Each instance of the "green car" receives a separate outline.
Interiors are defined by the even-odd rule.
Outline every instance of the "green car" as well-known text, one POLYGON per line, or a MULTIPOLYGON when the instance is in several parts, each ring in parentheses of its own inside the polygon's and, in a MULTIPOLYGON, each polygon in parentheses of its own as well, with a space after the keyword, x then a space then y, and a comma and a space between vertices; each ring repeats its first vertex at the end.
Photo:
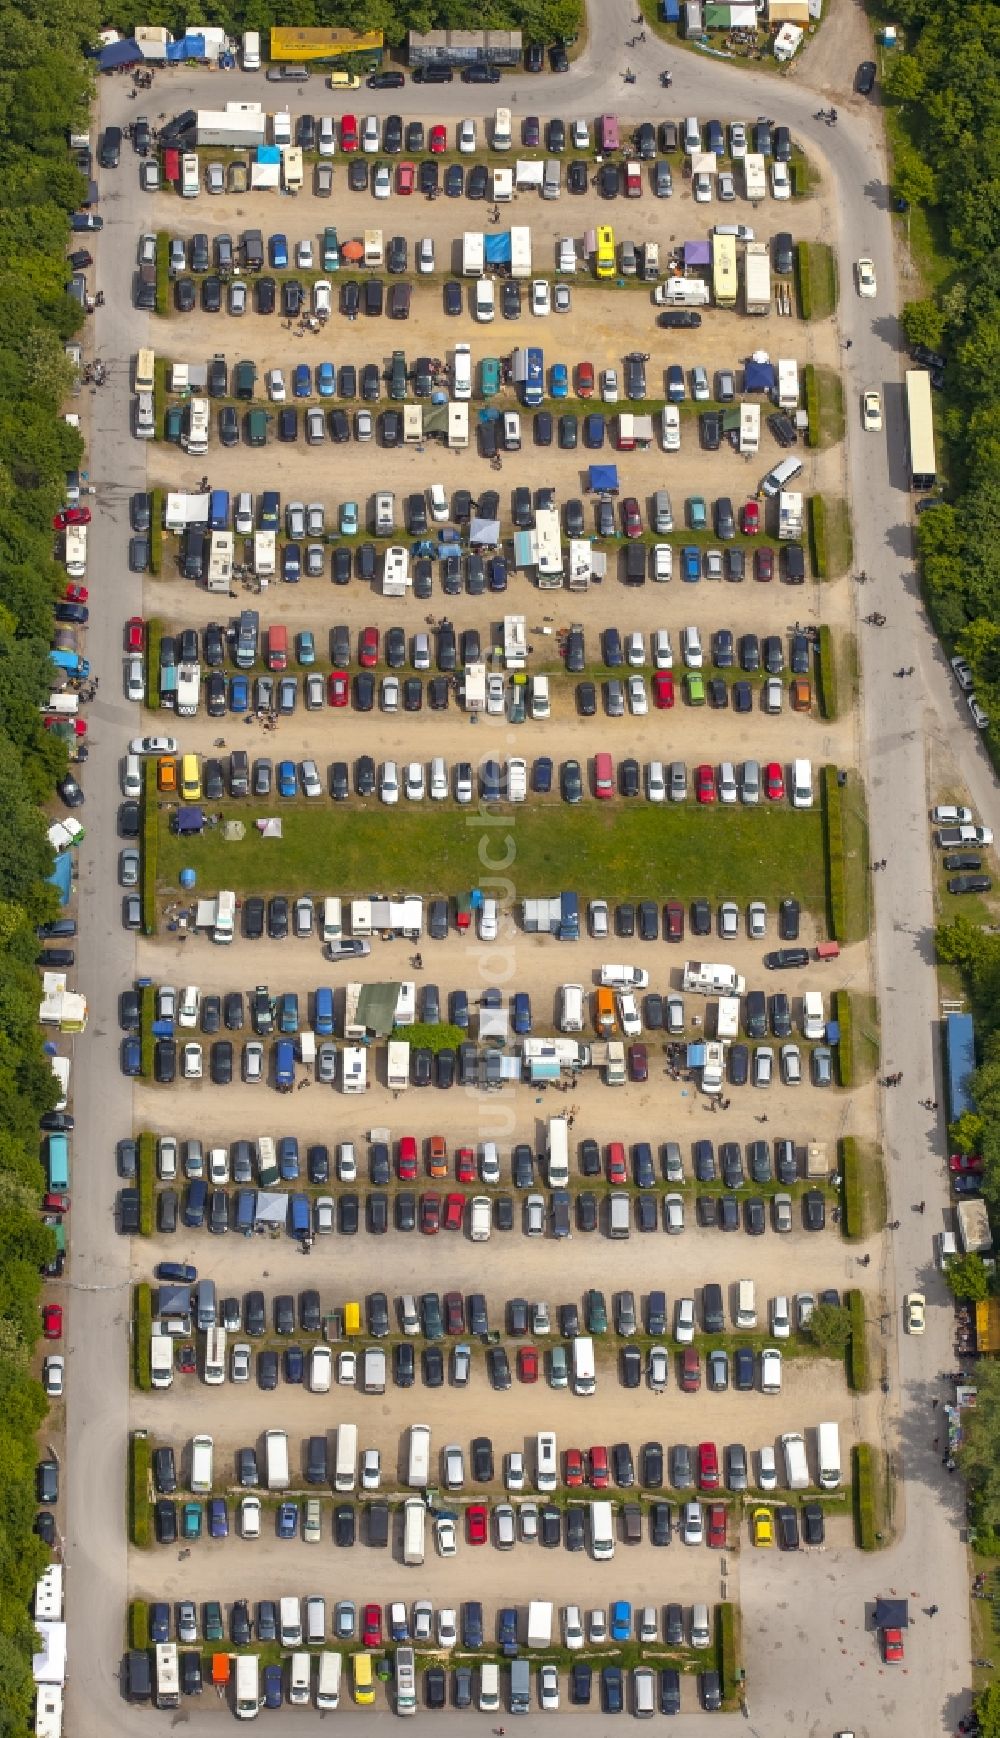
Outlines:
POLYGON ((689 705, 697 706, 706 704, 706 694, 704 678, 699 671, 687 671, 684 675, 684 681, 687 701, 689 705))
POLYGON ((206 1601, 204 1607, 204 1617, 203 1628, 205 1641, 216 1642, 224 1640, 224 1631, 221 1604, 217 1601, 206 1601))
POLYGON ((171 405, 166 409, 164 436, 166 441, 180 446, 183 430, 184 414, 181 405, 171 405))
POLYGON ((197 1540, 201 1536, 203 1524, 203 1512, 201 1504, 190 1500, 183 1505, 181 1520, 181 1535, 184 1540, 197 1540))
POLYGON ((704 498, 697 496, 688 497, 687 504, 688 523, 691 530, 698 531, 706 529, 707 525, 707 507, 704 498))
POLYGON ((588 1331, 593 1335, 602 1335, 606 1333, 608 1324, 606 1301, 603 1293, 596 1289, 591 1289, 586 1293, 585 1302, 585 1312, 588 1331))

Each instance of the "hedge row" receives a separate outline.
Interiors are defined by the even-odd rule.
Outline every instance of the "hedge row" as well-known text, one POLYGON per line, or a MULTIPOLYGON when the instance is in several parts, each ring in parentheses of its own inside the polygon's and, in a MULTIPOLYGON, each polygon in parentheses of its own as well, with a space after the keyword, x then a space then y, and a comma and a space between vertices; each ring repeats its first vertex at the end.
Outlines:
POLYGON ((144 1650, 150 1648, 149 1617, 148 1603, 144 1600, 136 1599, 129 1602, 128 1613, 128 1644, 130 1648, 144 1650))
POLYGON ((852 1136, 845 1136, 839 1141, 838 1156, 838 1168, 842 1179, 841 1196, 842 1216, 841 1223, 843 1237, 850 1239, 860 1238, 864 1233, 864 1198, 861 1174, 861 1161, 856 1139, 852 1136))
POLYGON ((852 1006, 849 992, 845 989, 837 989, 832 995, 832 1018, 838 1023, 840 1035, 837 1050, 839 1081, 842 1088, 849 1089, 853 1084, 853 1043, 852 1006))
POLYGON ((826 503, 821 495, 814 495, 809 498, 809 532, 811 557, 816 578, 823 579, 828 578, 828 562, 826 516, 826 503))
POLYGON ((155 988, 151 985, 146 985, 140 991, 140 1074, 143 1079, 152 1079, 153 1075, 155 1041, 152 1029, 155 1016, 155 988))
POLYGON ((131 1434, 129 1445, 129 1530, 131 1544, 146 1550, 152 1542, 150 1483, 152 1448, 151 1440, 145 1431, 136 1431, 131 1434))
POLYGON ((812 283, 809 258, 809 243, 800 240, 795 249, 795 263, 800 315, 803 320, 811 320, 813 316, 813 306, 812 283))
POLYGON ((168 363, 165 357, 156 354, 154 363, 153 388, 154 416, 154 427, 157 432, 163 429, 167 399, 167 371, 168 363))
POLYGON ((150 556, 150 572, 157 576, 161 573, 163 554, 163 525, 164 493, 162 489, 156 488, 151 493, 150 556))
POLYGON ((141 815, 141 889, 143 930, 146 935, 155 935, 157 926, 156 915, 156 894, 158 863, 158 818, 157 807, 156 760, 152 757, 146 760, 144 768, 144 785, 141 815))
POLYGON ((864 1295, 857 1288, 847 1292, 846 1301, 851 1323, 851 1337, 848 1349, 848 1372, 849 1386, 853 1392, 867 1392, 872 1386, 867 1344, 864 1295))
POLYGON ((716 1652, 721 1681, 723 1700, 727 1701, 737 1693, 742 1679, 738 1662, 736 1608, 731 1602, 721 1602, 715 1607, 716 1621, 716 1652))
POLYGON ((829 626, 823 625, 819 630, 817 669, 818 698, 821 716, 826 719, 835 719, 839 714, 838 676, 836 656, 832 633, 829 626))
POLYGON ((794 197, 803 197, 808 194, 811 188, 811 178, 808 160, 803 156, 795 155, 789 163, 791 189, 794 197))
POLYGON ((841 943, 846 942, 847 928, 847 880, 843 831, 842 794, 837 778, 837 769, 831 765, 824 765, 821 773, 828 893, 829 920, 831 937, 841 943))
POLYGON ((169 312, 170 300, 169 255, 169 236, 167 232, 157 232, 156 243, 156 314, 161 317, 166 317, 169 312))
POLYGON ((134 1296, 133 1331, 133 1370, 136 1387, 141 1391, 150 1391, 152 1387, 151 1364, 152 1302, 152 1288, 146 1281, 136 1284, 134 1296))
POLYGON ((158 710, 160 706, 160 658, 163 624, 160 618, 150 618, 146 625, 146 704, 150 709, 158 710))
POLYGON ((815 364, 809 363, 804 367, 804 383, 805 405, 808 418, 808 426, 806 436, 806 445, 812 448, 820 446, 820 392, 815 364))
POLYGON ((878 1541, 876 1532, 874 1451, 868 1443, 859 1443, 852 1448, 852 1484, 856 1537, 856 1543, 860 1549, 871 1551, 875 1549, 878 1541))
MULTIPOLYGON (((154 1226, 156 1162, 156 1136, 150 1131, 143 1131, 138 1138, 137 1180, 139 1196, 139 1234, 146 1237, 153 1236, 154 1226)), ((148 994, 154 995, 151 988, 148 994)))

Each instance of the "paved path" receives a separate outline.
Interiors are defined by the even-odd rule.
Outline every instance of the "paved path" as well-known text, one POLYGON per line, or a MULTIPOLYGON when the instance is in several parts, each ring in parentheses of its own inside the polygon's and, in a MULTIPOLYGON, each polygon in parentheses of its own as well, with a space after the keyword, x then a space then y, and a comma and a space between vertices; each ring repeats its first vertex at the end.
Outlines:
MULTIPOLYGON (((863 641, 862 755, 869 781, 873 857, 887 857, 889 869, 875 878, 874 962, 880 991, 885 1067, 904 1069, 903 1087, 885 1096, 885 1129, 892 1214, 903 1222, 884 1264, 890 1416, 901 1396, 903 1421, 885 1437, 905 1475, 902 1541, 877 1559, 830 1552, 827 1574, 815 1562, 744 1551, 739 1585, 749 1677, 748 1730, 765 1738, 801 1733, 950 1732, 967 1702, 969 1632, 961 1493, 932 1448, 934 1376, 952 1365, 949 1310, 932 1265, 932 1233, 939 1228, 946 1198, 939 1132, 915 1103, 920 1096, 940 1097, 925 776, 927 743, 946 734, 983 816, 995 825, 996 789, 978 743, 973 740, 916 597, 905 461, 897 284, 877 111, 849 96, 857 54, 845 53, 839 90, 832 81, 829 35, 858 36, 858 15, 833 9, 814 59, 821 88, 812 90, 809 58, 784 80, 648 43, 641 52, 622 46, 634 29, 630 5, 595 8, 588 48, 571 77, 523 79, 514 109, 649 117, 662 107, 656 73, 669 64, 674 74, 670 113, 775 115, 825 161, 838 189, 843 328, 849 425, 849 490, 856 522, 856 564, 878 577, 859 594, 865 610, 883 609, 890 629, 863 641), (866 1625, 866 1600, 892 1590, 911 1597, 917 1618, 903 1669, 882 1669, 866 1625), (898 1332, 898 1299, 916 1283, 932 1305, 924 1341, 906 1341, 898 1332), (859 435, 859 391, 874 383, 884 390, 887 441, 859 435), (852 291, 852 262, 864 252, 874 257, 880 289, 876 304, 860 303, 852 291), (812 120, 815 106, 835 98, 842 119, 835 132, 812 120), (618 81, 630 56, 641 76, 632 87, 618 81), (920 674, 901 684, 890 671, 911 662, 920 674), (942 1608, 932 1621, 919 1613, 932 1600, 942 1608), (912 1211, 920 1196, 929 1201, 926 1217, 912 1211), (924 1626, 933 1621, 933 1647, 924 1644, 924 1626)), ((134 970, 134 944, 120 929, 115 871, 118 756, 138 720, 120 697, 121 622, 139 607, 140 587, 125 569, 127 495, 144 482, 144 454, 129 434, 129 359, 150 328, 120 292, 131 275, 143 210, 131 176, 122 172, 115 194, 101 203, 106 225, 97 252, 99 285, 118 293, 94 318, 97 353, 113 361, 112 384, 93 401, 94 477, 100 493, 90 553, 104 608, 95 612, 89 653, 104 685, 91 714, 87 839, 81 857, 80 977, 94 1009, 90 1029, 75 1047, 74 1108, 77 1119, 67 1501, 71 1669, 67 1726, 69 1734, 135 1732, 112 1673, 119 1657, 126 1592, 125 1442, 128 1414, 128 1247, 113 1234, 112 1142, 130 1126, 130 1093, 117 1068, 116 994, 134 970)), ((428 92, 428 106, 445 116, 492 109, 497 91, 457 84, 428 92)), ((133 118, 124 80, 101 81, 102 123, 133 118)), ((185 106, 188 74, 158 77, 153 101, 185 106)), ((181 1716, 194 1735, 214 1728, 216 1711, 208 1698, 181 1716)), ((260 79, 226 77, 225 98, 261 98, 260 79)), ((396 93, 365 93, 364 109, 385 113, 399 106, 396 93)), ((485 1733, 484 1717, 449 1715, 449 1731, 485 1733)), ((313 106, 315 86, 280 92, 293 111, 313 106)), ((301 1719, 287 1711, 267 1717, 270 1732, 299 1730, 301 1719)), ((387 1730, 391 1715, 364 1715, 364 1729, 387 1730)), ((671 1730, 703 1733, 704 1721, 683 1717, 671 1730)), ((548 1723, 534 1715, 517 1725, 525 1738, 548 1723)), ((356 1724, 345 1708, 337 1724, 356 1724)))

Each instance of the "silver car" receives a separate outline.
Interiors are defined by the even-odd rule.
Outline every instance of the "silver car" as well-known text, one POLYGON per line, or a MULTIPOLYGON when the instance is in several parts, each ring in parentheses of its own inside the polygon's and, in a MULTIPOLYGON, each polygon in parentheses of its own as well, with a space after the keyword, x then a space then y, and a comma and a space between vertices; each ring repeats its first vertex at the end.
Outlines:
POLYGON ((684 1504, 682 1509, 681 1528, 683 1542, 687 1545, 700 1546, 704 1543, 704 1522, 701 1504, 693 1500, 684 1504))
POLYGON ((686 763, 676 762, 670 763, 669 780, 669 788, 670 800, 674 802, 682 802, 687 800, 688 790, 688 777, 686 763))
POLYGON ((543 1236, 545 1227, 545 1197, 538 1193, 532 1193, 527 1196, 525 1203, 524 1217, 525 1233, 530 1236, 543 1236))

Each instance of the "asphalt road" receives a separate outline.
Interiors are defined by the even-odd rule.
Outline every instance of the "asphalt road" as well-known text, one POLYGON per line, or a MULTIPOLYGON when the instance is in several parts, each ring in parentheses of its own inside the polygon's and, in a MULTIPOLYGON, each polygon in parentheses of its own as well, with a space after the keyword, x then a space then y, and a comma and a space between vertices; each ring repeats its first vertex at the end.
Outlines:
MULTIPOLYGON (((985 820, 995 823, 996 790, 918 604, 904 464, 898 289, 877 112, 848 94, 858 53, 844 54, 840 84, 811 91, 808 57, 785 81, 660 48, 653 40, 632 54, 640 76, 631 87, 617 81, 630 59, 631 7, 619 4, 594 10, 589 47, 569 78, 522 80, 512 106, 568 114, 614 109, 635 118, 663 111, 655 75, 662 64, 674 68, 669 113, 776 115, 825 160, 838 192, 843 335, 853 343, 845 358, 849 406, 872 383, 884 390, 887 441, 862 438, 851 416, 847 460, 859 566, 875 576, 858 599, 888 615, 889 631, 863 642, 864 697, 858 736, 872 804, 872 856, 888 858, 887 872, 874 878, 874 957, 880 993, 885 1066, 905 1070, 902 1088, 885 1096, 884 1128, 893 1215, 903 1222, 883 1266, 887 1310, 915 1282, 927 1291, 930 1307, 926 1338, 884 1342, 890 1385, 883 1440, 906 1479, 898 1490, 900 1543, 874 1562, 851 1551, 830 1554, 825 1577, 814 1563, 747 1551, 728 1585, 740 1598, 749 1677, 747 1725, 760 1738, 785 1738, 788 1732, 950 1731, 967 1704, 969 1632, 961 1489, 931 1447, 935 1373, 951 1366, 950 1311, 932 1266, 932 1237, 946 1205, 940 1130, 916 1104, 917 1097, 939 1095, 938 1009, 931 942, 933 911, 926 817, 925 756, 930 740, 947 736, 985 820), (908 1636, 906 1669, 882 1669, 867 1624, 875 1592, 908 1593, 918 1626, 908 1636), (874 305, 854 299, 851 264, 862 253, 874 258, 880 290, 874 305), (813 120, 814 107, 834 99, 841 115, 835 134, 813 120), (931 1647, 923 1645, 924 1605, 938 1604, 931 1647), (919 672, 899 693, 890 671, 911 662, 919 672), (918 1197, 929 1201, 926 1217, 913 1212, 918 1197)), ((150 328, 119 291, 130 279, 143 206, 133 177, 121 171, 101 202, 106 226, 97 248, 97 279, 110 301, 94 318, 95 353, 111 363, 111 382, 92 402, 92 479, 98 491, 89 565, 97 598, 88 650, 103 687, 92 709, 86 841, 81 854, 80 978, 93 1009, 89 1031, 76 1044, 74 1074, 76 1136, 66 1495, 70 1646, 67 1730, 126 1734, 136 1730, 115 1683, 127 1589, 124 1489, 128 1395, 128 1246, 114 1235, 112 1142, 131 1125, 130 1092, 117 1067, 116 994, 134 970, 134 943, 120 928, 115 871, 118 756, 139 717, 121 698, 121 622, 138 608, 140 588, 125 567, 127 495, 145 482, 145 454, 130 435, 129 360, 150 328)), ((444 116, 493 109, 496 90, 456 85, 434 88, 431 108, 444 116)), ((154 97, 178 110, 209 81, 180 72, 158 78, 154 97)), ((124 79, 100 84, 101 124, 133 118, 124 79)), ((224 80, 226 99, 276 97, 259 78, 233 74, 224 80)), ((832 31, 858 31, 854 9, 836 7, 824 25, 816 66, 832 31)), ((182 1716, 192 1734, 212 1730, 216 1711, 208 1699, 182 1716)), ((315 106, 315 85, 280 92, 293 110, 315 106)), ((373 93, 362 108, 384 113, 399 106, 397 93, 373 93)), ((483 1717, 449 1715, 449 1730, 483 1732, 483 1717)), ((267 1717, 269 1731, 290 1732, 299 1718, 287 1711, 267 1717)), ((392 1716, 368 1713, 364 1728, 383 1730, 392 1716)), ((681 1735, 704 1727, 686 1714, 673 1728, 681 1735)), ((534 1715, 520 1723, 526 1737, 546 1724, 534 1715)), ((338 1723, 353 1726, 358 1719, 344 1708, 338 1723)))

